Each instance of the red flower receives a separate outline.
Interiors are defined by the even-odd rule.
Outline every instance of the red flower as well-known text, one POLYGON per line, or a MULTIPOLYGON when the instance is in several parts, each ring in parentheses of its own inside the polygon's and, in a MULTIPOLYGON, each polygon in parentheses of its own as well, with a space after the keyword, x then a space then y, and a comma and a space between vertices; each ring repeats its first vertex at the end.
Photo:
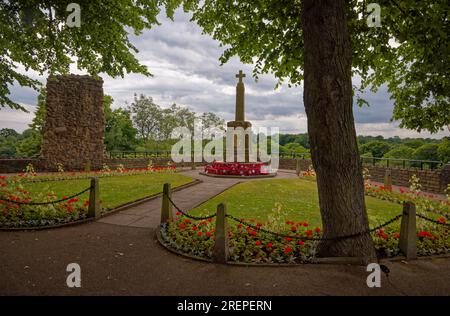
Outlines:
POLYGON ((265 246, 268 248, 272 248, 273 246, 274 245, 270 242, 265 246))
POLYGON ((257 240, 259 241, 257 241, 254 243, 258 246, 261 245, 261 241, 257 240))
POLYGON ((249 231, 252 229, 249 227, 247 227, 246 230, 249 231))
POLYGON ((312 231, 311 230, 307 230, 306 233, 306 235, 311 235, 312 233, 312 231))
POLYGON ((257 223, 256 225, 257 227, 261 227, 263 225, 261 223, 257 223))
POLYGON ((200 236, 202 236, 203 232, 202 234, 202 231, 198 231, 197 235, 200 236))
POLYGON ((250 234, 254 236, 258 235, 257 234, 256 231, 251 231, 250 234))
POLYGON ((318 227, 316 227, 314 230, 314 232, 318 233, 322 230, 318 227))
POLYGON ((206 232, 206 236, 210 237, 211 236, 211 232, 206 232))
POLYGON ((293 239, 290 237, 285 237, 284 240, 287 240, 285 241, 289 242, 293 239))
POLYGON ((198 229, 197 226, 193 226, 192 229, 192 230, 196 231, 198 229))
POLYGON ((397 239, 401 237, 400 236, 398 233, 394 232, 393 231, 392 236, 397 239))
POLYGON ((180 229, 185 229, 186 227, 187 226, 183 223, 179 224, 179 226, 180 229))
POLYGON ((190 223, 190 220, 188 219, 184 219, 184 223, 190 223))
POLYGON ((237 227, 240 228, 244 227, 243 226, 243 224, 239 223, 237 227))
POLYGON ((436 220, 439 222, 445 224, 446 222, 445 218, 444 217, 440 217, 436 220))
POLYGON ((284 251, 285 254, 287 254, 291 252, 293 250, 288 246, 286 246, 283 251, 284 251))
POLYGON ((299 240, 298 243, 301 247, 302 246, 305 244, 302 240, 299 240))
POLYGON ((295 232, 297 229, 297 227, 296 226, 292 226, 291 229, 291 231, 295 232))
POLYGON ((418 235, 418 236, 423 238, 426 237, 432 238, 433 236, 430 232, 426 231, 421 231, 423 232, 419 232, 418 235))
POLYGON ((308 223, 304 222, 306 223, 303 223, 303 225, 304 227, 308 227, 309 226, 308 223))
POLYGON ((176 216, 180 216, 182 214, 180 212, 176 212, 176 216))

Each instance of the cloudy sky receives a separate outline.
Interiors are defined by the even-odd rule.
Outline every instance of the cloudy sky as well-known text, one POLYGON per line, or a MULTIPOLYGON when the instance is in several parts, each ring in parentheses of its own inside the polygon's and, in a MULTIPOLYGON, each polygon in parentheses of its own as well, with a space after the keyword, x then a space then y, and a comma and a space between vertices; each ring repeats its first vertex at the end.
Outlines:
MULTIPOLYGON (((236 73, 241 69, 248 75, 245 79, 246 91, 246 119, 252 121, 254 127, 278 127, 282 133, 305 133, 307 124, 303 101, 303 86, 288 89, 287 85, 275 90, 276 79, 270 75, 261 76, 257 83, 251 76, 252 65, 242 64, 236 57, 221 67, 218 59, 223 50, 215 40, 211 39, 209 35, 203 35, 200 28, 194 23, 189 21, 190 15, 178 11, 173 22, 161 17, 162 25, 146 31, 140 37, 133 37, 132 41, 139 50, 138 59, 147 66, 154 77, 148 78, 141 75, 128 75, 124 78, 114 79, 103 75, 105 93, 111 95, 115 101, 113 107, 122 107, 132 102, 134 93, 143 94, 153 97, 157 104, 167 107, 174 103, 185 106, 199 113, 207 111, 214 112, 228 121, 234 119, 236 73)), ((374 94, 364 95, 372 106, 361 108, 354 106, 356 125, 358 134, 409 137, 440 137, 448 135, 448 130, 437 134, 420 133, 398 128, 398 123, 390 122, 393 105, 385 88, 374 94)), ((26 113, 4 108, 0 110, 0 128, 8 127, 21 131, 26 128, 33 116, 37 95, 35 91, 17 86, 11 87, 12 99, 24 105, 31 113, 26 113)), ((45 83, 45 77, 31 73, 30 75, 45 83)), ((73 73, 83 73, 74 68, 73 73)))

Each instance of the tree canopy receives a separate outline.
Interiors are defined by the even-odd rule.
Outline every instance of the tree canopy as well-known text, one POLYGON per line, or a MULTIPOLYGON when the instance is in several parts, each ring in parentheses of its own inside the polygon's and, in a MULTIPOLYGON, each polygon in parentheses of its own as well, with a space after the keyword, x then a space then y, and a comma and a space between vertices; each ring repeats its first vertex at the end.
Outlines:
MULTIPOLYGON (((347 4, 347 15, 352 47, 352 75, 361 78, 361 84, 354 89, 360 93, 368 88, 375 92, 385 83, 394 103, 393 120, 400 120, 400 126, 419 131, 424 130, 436 132, 450 124, 448 61, 449 52, 448 37, 450 33, 448 18, 449 6, 446 0, 427 1, 391 0, 381 0, 376 2, 381 6, 381 27, 368 27, 366 20, 368 14, 365 1, 349 0, 347 4)), ((234 0, 210 0, 200 2, 188 1, 194 8, 193 18, 205 31, 227 47, 220 59, 224 63, 236 54, 243 62, 256 64, 253 73, 256 79, 260 73, 273 73, 281 81, 288 80, 290 84, 300 84, 303 79, 303 62, 304 46, 302 34, 301 9, 301 0, 272 0, 256 1, 234 0)), ((366 103, 362 98, 358 98, 360 106, 366 103)))
POLYGON ((86 71, 92 75, 104 73, 113 77, 122 76, 126 73, 141 73, 145 75, 151 75, 147 67, 139 62, 136 57, 137 49, 130 41, 130 34, 139 35, 144 29, 148 29, 159 23, 156 17, 161 11, 161 7, 165 7, 168 16, 172 18, 174 9, 178 5, 177 1, 152 0, 88 1, 79 1, 81 22, 79 27, 70 27, 66 22, 71 12, 67 11, 70 0, 9 0, 0 2, 0 106, 26 110, 21 106, 9 98, 10 86, 16 82, 23 86, 38 88, 40 83, 19 70, 17 66, 22 66, 26 70, 33 70, 42 75, 46 72, 64 74, 68 73, 70 64, 76 62, 78 68, 86 71))

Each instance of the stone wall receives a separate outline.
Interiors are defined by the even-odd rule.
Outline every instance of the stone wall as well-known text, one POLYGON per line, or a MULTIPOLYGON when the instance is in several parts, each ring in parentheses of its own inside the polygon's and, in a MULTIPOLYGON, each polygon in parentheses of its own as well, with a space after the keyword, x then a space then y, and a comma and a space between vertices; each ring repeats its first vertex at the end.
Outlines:
MULTIPOLYGON (((412 169, 394 168, 396 167, 388 168, 391 170, 392 184, 402 186, 409 187, 409 180, 414 173, 419 178, 422 186, 422 190, 428 192, 443 194, 445 190, 450 182, 450 165, 448 164, 441 169, 433 170, 423 170, 411 168, 412 169)), ((371 177, 370 179, 377 182, 383 182, 385 173, 387 168, 382 166, 364 165, 364 167, 368 169, 371 177)), ((280 158, 280 169, 296 170, 296 159, 288 158, 280 158)), ((301 170, 307 170, 312 163, 311 159, 300 159, 301 170)))
POLYGON ((104 155, 104 128, 105 122, 103 108, 103 81, 89 76, 67 75, 69 76, 52 76, 48 78, 46 90, 46 121, 43 131, 43 143, 40 157, 43 162, 43 167, 48 170, 56 170, 56 163, 61 163, 66 170, 73 170, 84 169, 88 163, 94 170, 101 167, 104 155))
MULTIPOLYGON (((280 158, 279 161, 279 169, 285 169, 292 170, 296 170, 296 163, 297 159, 287 158, 280 158)), ((306 171, 312 165, 312 161, 309 159, 300 159, 300 166, 301 170, 306 171)))

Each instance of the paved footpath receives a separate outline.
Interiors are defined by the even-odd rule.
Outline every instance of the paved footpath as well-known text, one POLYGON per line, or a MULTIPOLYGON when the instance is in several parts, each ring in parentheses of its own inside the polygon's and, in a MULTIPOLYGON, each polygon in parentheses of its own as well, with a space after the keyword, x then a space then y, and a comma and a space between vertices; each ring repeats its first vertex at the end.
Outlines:
MULTIPOLYGON (((180 173, 203 181, 196 185, 172 193, 172 199, 177 206, 184 210, 188 211, 208 200, 232 186, 240 182, 255 180, 260 181, 266 181, 273 178, 252 179, 230 178, 218 178, 205 176, 199 174, 199 170, 187 170, 180 173)), ((161 213, 161 197, 155 199, 106 217, 102 218, 99 222, 124 226, 154 228, 159 224, 161 213)), ((277 174, 276 178, 296 178, 295 173, 291 172, 282 171, 277 174)))
MULTIPOLYGON (((385 263, 391 271, 389 280, 382 274, 380 288, 368 288, 366 284, 368 273, 363 266, 313 264, 289 267, 252 267, 220 265, 201 262, 174 255, 159 245, 155 237, 155 226, 145 227, 144 222, 150 225, 155 218, 159 219, 160 200, 156 200, 141 205, 141 213, 137 207, 101 220, 115 220, 115 225, 104 222, 95 222, 63 228, 37 231, 0 232, 0 295, 209 295, 450 295, 450 259, 417 260, 408 263, 392 262, 385 263), (66 268, 69 263, 78 263, 81 267, 81 288, 68 288, 66 284, 67 273, 66 268)), ((202 184, 174 193, 174 200, 186 209, 192 207, 236 182, 236 179, 217 179, 211 178, 202 184)), ((280 173, 280 177, 290 177, 294 175, 280 173)))

